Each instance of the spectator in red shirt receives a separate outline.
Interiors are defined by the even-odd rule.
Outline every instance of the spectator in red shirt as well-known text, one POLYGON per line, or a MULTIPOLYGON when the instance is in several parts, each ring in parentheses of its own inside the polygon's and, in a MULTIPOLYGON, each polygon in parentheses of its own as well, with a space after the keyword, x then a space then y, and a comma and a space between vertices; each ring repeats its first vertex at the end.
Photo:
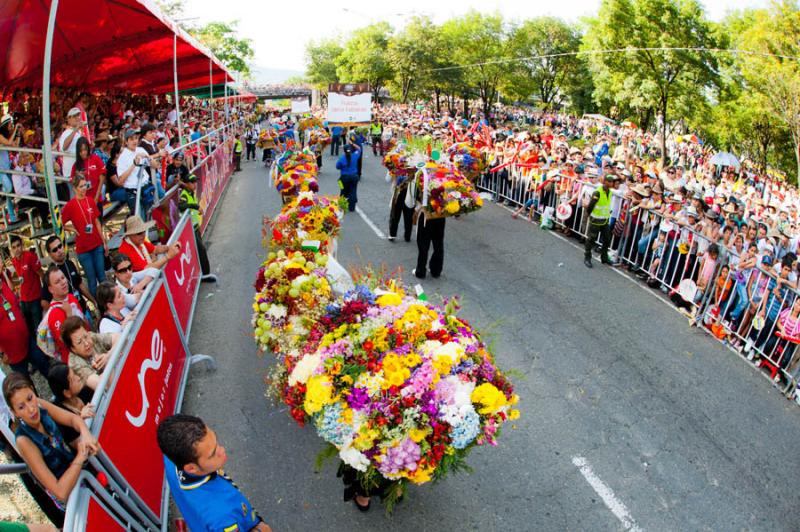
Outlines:
POLYGON ((89 143, 87 139, 80 137, 77 142, 76 149, 77 155, 75 164, 73 165, 71 179, 78 175, 83 175, 89 184, 89 188, 86 195, 97 204, 98 212, 102 214, 102 207, 103 201, 102 190, 105 183, 106 169, 102 159, 98 155, 91 153, 89 143))
POLYGON ((96 203, 92 198, 86 197, 91 184, 79 173, 72 181, 75 196, 67 202, 62 211, 62 222, 66 230, 76 233, 75 243, 79 261, 82 266, 87 280, 90 293, 95 297, 97 285, 105 279, 104 257, 108 251, 107 243, 100 222, 100 213, 96 203))
POLYGON ((45 281, 53 298, 50 304, 50 310, 48 316, 48 327, 55 343, 58 357, 63 363, 68 363, 69 357, 69 350, 64 343, 61 337, 61 331, 64 321, 69 317, 75 315, 84 319, 78 300, 69 290, 69 284, 65 275, 56 265, 50 265, 45 275, 45 281))
POLYGON ((0 358, 2 362, 9 365, 13 371, 29 375, 28 367, 30 362, 44 377, 49 373, 49 360, 38 348, 28 328, 17 298, 7 278, 3 261, 0 259, 0 358))
POLYGON ((160 269, 167 261, 180 254, 180 242, 175 243, 171 246, 152 244, 146 237, 146 232, 155 223, 151 221, 145 222, 138 216, 129 216, 125 222, 125 235, 122 243, 119 248, 119 252, 129 257, 133 271, 137 272, 149 268, 160 269))
POLYGON ((10 238, 11 260, 17 276, 21 278, 21 283, 19 290, 20 305, 29 331, 35 331, 43 316, 41 301, 41 289, 43 273, 38 256, 30 250, 24 250, 21 237, 13 234, 10 238))

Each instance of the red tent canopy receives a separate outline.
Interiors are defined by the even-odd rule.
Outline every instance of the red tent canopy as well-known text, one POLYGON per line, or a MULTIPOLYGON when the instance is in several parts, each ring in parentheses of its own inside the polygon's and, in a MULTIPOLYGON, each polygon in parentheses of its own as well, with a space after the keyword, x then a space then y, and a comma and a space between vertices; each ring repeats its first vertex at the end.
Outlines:
MULTIPOLYGON (((211 53, 164 15, 151 0, 59 0, 53 44, 51 68, 51 85, 82 88, 97 91, 115 89, 135 92, 164 93, 173 90, 173 35, 177 34, 177 59, 179 89, 185 89, 232 80, 225 68, 211 53)), ((0 86, 5 90, 21 87, 41 87, 45 40, 51 0, 0 0, 0 86)))

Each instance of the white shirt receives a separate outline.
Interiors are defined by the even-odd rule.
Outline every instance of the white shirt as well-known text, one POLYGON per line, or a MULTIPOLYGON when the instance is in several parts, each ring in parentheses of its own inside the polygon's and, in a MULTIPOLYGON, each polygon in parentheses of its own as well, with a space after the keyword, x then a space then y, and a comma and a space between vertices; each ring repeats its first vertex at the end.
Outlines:
MULTIPOLYGON (((134 161, 137 154, 147 158, 147 153, 142 147, 137 147, 136 151, 132 151, 125 147, 120 153, 117 164, 117 175, 123 175, 130 167, 134 165, 134 161)), ((128 176, 122 186, 127 189, 136 189, 138 185, 139 169, 135 168, 128 176)), ((141 171, 143 182, 148 176, 147 172, 143 170, 141 171)))
POLYGON ((34 195, 34 190, 32 186, 31 180, 29 176, 27 176, 16 174, 12 174, 12 180, 14 193, 22 195, 34 195))
POLYGON ((76 147, 78 139, 82 137, 82 133, 80 130, 74 133, 72 141, 69 145, 64 145, 67 139, 74 131, 70 128, 66 128, 61 134, 59 141, 59 151, 65 152, 72 155, 62 157, 62 175, 65 177, 70 177, 73 166, 76 160, 76 147))
MULTIPOLYGON (((100 322, 99 327, 99 333, 103 334, 108 333, 118 333, 122 332, 123 328, 122 324, 115 321, 107 317, 103 317, 100 322)), ((122 316, 125 317, 131 312, 127 307, 122 307, 121 312, 122 316)))

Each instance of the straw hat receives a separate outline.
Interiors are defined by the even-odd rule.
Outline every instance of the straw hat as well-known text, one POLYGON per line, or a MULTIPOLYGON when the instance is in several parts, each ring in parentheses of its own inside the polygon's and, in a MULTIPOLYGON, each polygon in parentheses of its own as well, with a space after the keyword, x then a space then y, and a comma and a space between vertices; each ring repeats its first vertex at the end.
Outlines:
POLYGON ((124 236, 129 236, 146 232, 150 228, 156 223, 152 221, 144 222, 140 216, 133 216, 133 215, 126 218, 125 223, 125 231, 124 236))
POLYGON ((727 214, 732 214, 736 212, 736 208, 731 202, 727 203, 722 207, 722 211, 727 214))
POLYGON ((644 198, 648 198, 651 194, 649 190, 645 187, 640 184, 631 187, 631 191, 635 193, 644 198))

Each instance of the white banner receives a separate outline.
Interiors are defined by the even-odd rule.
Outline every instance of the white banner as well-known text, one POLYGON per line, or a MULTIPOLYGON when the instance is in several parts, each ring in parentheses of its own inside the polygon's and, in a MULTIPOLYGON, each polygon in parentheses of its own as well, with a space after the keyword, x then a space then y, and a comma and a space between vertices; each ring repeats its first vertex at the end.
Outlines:
POLYGON ((307 113, 311 111, 308 101, 308 99, 304 99, 300 100, 291 100, 291 114, 298 114, 307 113))
POLYGON ((369 124, 371 121, 371 93, 358 93, 351 96, 339 93, 329 92, 328 97, 328 113, 327 117, 329 123, 360 123, 369 124))

